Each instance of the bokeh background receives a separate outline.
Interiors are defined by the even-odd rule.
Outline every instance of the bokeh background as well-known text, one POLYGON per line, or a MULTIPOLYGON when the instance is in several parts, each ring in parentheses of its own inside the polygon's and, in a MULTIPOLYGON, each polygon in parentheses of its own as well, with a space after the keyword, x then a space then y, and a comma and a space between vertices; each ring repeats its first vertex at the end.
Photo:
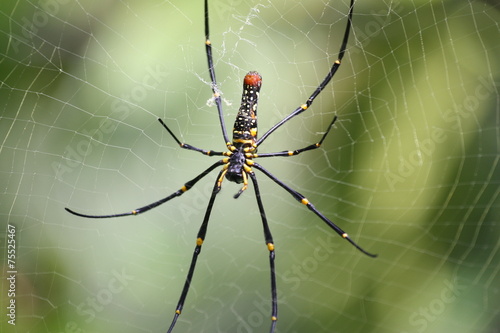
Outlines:
MULTIPOLYGON (((335 114, 339 119, 321 149, 295 157, 260 160, 261 164, 304 195, 364 248, 379 255, 376 260, 362 255, 262 174, 258 174, 264 203, 276 244, 279 303, 278 332, 493 333, 500 327, 499 226, 500 7, 496 1, 357 0, 347 53, 338 74, 309 110, 277 131, 260 148, 260 152, 296 149, 317 141, 335 114)), ((165 332, 173 316, 216 171, 180 198, 140 216, 94 221, 67 214, 64 207, 91 214, 123 213, 168 195, 216 160, 180 149, 156 120, 160 116, 182 140, 199 147, 221 150, 225 149, 211 95, 204 48, 202 1, 107 1, 39 0, 35 1, 4 1, 0 6, 0 194, 2 286, 0 328, 1 332, 165 332), (8 289, 8 225, 15 226, 16 256, 16 326, 7 323, 8 289)), ((211 31, 218 81, 223 95, 227 127, 231 128, 241 95, 241 80, 248 70, 258 70, 264 78, 259 107, 259 126, 261 134, 307 98, 335 61, 345 26, 348 1, 211 0, 211 31)), ((268 332, 270 300, 268 260, 252 186, 237 201, 231 197, 240 188, 226 181, 214 207, 207 237, 190 292, 175 332, 268 332)))

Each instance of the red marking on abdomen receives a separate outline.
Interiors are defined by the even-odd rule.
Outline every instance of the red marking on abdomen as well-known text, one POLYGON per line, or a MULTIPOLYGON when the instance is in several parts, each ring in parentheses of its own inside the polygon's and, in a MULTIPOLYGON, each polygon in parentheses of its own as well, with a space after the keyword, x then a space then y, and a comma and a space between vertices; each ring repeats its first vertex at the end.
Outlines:
POLYGON ((244 79, 244 84, 247 85, 256 87, 260 87, 261 85, 262 79, 261 75, 257 72, 256 71, 252 71, 248 73, 247 74, 244 79))

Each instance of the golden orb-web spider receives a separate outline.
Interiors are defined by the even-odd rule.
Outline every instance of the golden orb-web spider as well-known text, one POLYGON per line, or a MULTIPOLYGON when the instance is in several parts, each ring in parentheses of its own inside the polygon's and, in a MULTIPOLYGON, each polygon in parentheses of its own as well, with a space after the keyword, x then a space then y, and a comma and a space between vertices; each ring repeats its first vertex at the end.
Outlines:
POLYGON ((109 218, 141 214, 183 194, 191 188, 201 179, 218 167, 222 167, 217 176, 208 204, 203 221, 197 235, 196 244, 187 275, 175 312, 173 319, 166 333, 172 332, 184 305, 195 269, 196 264, 207 230, 209 219, 216 196, 220 190, 224 179, 243 185, 233 198, 237 198, 248 188, 248 177, 252 180, 258 207, 262 221, 265 241, 269 254, 271 286, 271 322, 270 333, 275 332, 278 315, 277 293, 275 269, 275 247, 264 209, 256 176, 253 169, 257 169, 289 193, 294 199, 303 204, 338 234, 363 253, 371 257, 377 256, 366 251, 359 246, 339 227, 315 208, 312 203, 301 194, 284 183, 253 160, 257 158, 281 156, 285 157, 298 155, 303 152, 319 148, 328 134, 336 120, 336 115, 332 120, 319 142, 296 150, 257 154, 257 149, 269 135, 292 118, 300 114, 309 108, 315 99, 330 81, 339 67, 345 52, 350 32, 354 1, 351 0, 344 35, 337 59, 324 79, 306 101, 287 116, 273 126, 259 138, 257 138, 257 104, 262 81, 261 75, 254 71, 248 72, 243 81, 243 91, 241 104, 234 124, 232 142, 228 137, 224 121, 220 94, 217 91, 217 85, 213 64, 212 47, 209 38, 209 25, 208 0, 204 0, 205 26, 205 47, 214 100, 216 105, 223 136, 228 150, 223 152, 201 149, 181 142, 161 119, 159 121, 181 148, 198 152, 210 156, 223 156, 223 158, 213 164, 194 178, 184 184, 179 190, 160 200, 126 213, 106 215, 90 215, 78 213, 68 208, 64 208, 72 214, 87 218, 109 218))

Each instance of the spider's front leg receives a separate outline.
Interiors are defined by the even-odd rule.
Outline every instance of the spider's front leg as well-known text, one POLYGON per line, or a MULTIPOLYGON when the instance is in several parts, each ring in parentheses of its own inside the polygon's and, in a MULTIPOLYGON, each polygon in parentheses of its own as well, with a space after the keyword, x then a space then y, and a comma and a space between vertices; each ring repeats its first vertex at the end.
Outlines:
POLYGON ((268 249, 269 253, 270 270, 271 286, 271 324, 270 333, 274 333, 276 327, 278 312, 277 289, 275 269, 275 247, 272 235, 269 227, 261 198, 260 192, 258 184, 257 179, 253 171, 248 173, 252 181, 254 186, 255 194, 258 206, 262 221, 266 245, 268 249))
POLYGON ((368 256, 373 257, 377 257, 377 255, 369 252, 365 250, 350 238, 348 234, 333 222, 324 215, 304 196, 300 193, 290 187, 276 177, 267 170, 260 165, 254 162, 253 167, 259 170, 290 194, 291 194, 293 198, 305 206, 316 215, 340 236, 345 239, 358 250, 368 256))
POLYGON ((202 245, 204 241, 207 231, 208 224, 210 216, 215 200, 216 196, 219 192, 221 187, 220 188, 219 180, 223 174, 223 171, 221 170, 218 175, 217 179, 214 185, 205 214, 204 218, 197 235, 196 244, 191 261, 182 292, 177 305, 173 319, 167 333, 171 333, 182 311, 191 283, 194 273, 198 257, 201 252, 202 245))

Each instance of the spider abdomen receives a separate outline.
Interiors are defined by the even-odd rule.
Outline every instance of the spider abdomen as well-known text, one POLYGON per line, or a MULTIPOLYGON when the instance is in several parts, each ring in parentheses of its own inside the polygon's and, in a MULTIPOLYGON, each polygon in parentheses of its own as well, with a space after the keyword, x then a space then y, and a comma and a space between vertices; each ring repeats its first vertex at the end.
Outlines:
POLYGON ((244 146, 245 147, 255 147, 257 132, 257 108, 259 93, 261 87, 262 79, 261 75, 255 71, 251 71, 244 77, 241 105, 236 118, 233 128, 233 145, 236 147, 244 146))

